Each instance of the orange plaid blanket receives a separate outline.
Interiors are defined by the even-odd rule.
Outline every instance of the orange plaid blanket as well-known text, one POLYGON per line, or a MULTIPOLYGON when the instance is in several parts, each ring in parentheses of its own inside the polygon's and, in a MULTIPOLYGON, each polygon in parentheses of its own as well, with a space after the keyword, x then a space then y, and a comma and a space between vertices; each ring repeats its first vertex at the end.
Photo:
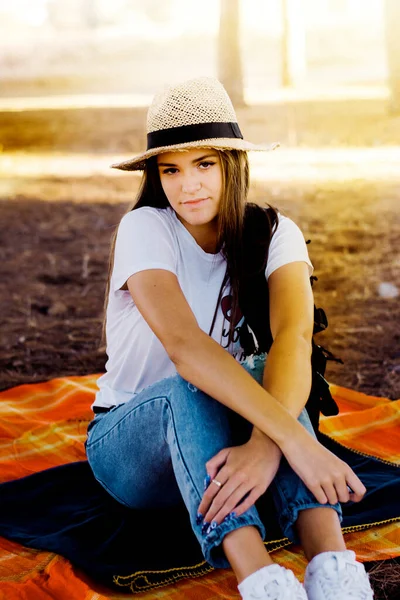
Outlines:
MULTIPOLYGON (((19 478, 50 467, 85 459, 84 444, 87 424, 92 417, 90 407, 97 389, 96 382, 98 375, 80 377, 59 378, 44 383, 19 386, 0 393, 0 472, 2 481, 19 478)), ((124 598, 130 590, 128 582, 120 581, 121 594, 102 588, 60 556, 47 552, 29 549, 0 538, 0 600, 30 599, 43 600, 54 598, 61 600, 102 600, 124 598)), ((400 402, 369 396, 331 384, 331 391, 340 408, 340 415, 321 419, 321 430, 342 444, 358 452, 372 455, 392 463, 400 464, 400 402)), ((235 578, 230 570, 213 570, 206 565, 203 576, 174 583, 173 569, 165 577, 171 584, 137 594, 138 598, 161 598, 165 600, 230 598, 238 597, 235 578)), ((400 555, 400 523, 395 520, 364 529, 355 527, 346 532, 346 541, 349 548, 354 550, 361 561, 386 559, 400 555)), ((291 546, 275 550, 274 557, 279 563, 290 568, 301 578, 306 563, 300 548, 291 546)))

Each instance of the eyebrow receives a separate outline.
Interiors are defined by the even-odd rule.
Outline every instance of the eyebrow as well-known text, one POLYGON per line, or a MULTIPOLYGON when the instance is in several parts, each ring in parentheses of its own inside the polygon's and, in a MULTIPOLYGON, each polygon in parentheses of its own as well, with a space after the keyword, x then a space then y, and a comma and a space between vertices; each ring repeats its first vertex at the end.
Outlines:
MULTIPOLYGON (((200 157, 192 161, 193 164, 200 162, 206 159, 207 158, 211 158, 211 157, 215 158, 217 155, 214 153, 210 154, 208 154, 200 157)), ((163 166, 176 167, 177 165, 173 163, 171 163, 159 162, 158 165, 159 167, 163 166)))

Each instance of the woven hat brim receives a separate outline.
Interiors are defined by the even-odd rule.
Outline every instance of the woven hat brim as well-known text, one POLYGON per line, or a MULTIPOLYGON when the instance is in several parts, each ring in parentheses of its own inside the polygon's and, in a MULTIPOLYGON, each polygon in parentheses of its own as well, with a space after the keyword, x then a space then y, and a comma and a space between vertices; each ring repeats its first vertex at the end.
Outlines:
POLYGON ((116 169, 132 171, 133 170, 144 170, 147 159, 158 154, 175 151, 181 151, 192 148, 216 148, 229 150, 258 151, 271 151, 280 146, 278 142, 266 145, 258 145, 251 143, 239 138, 212 138, 204 140, 198 140, 191 142, 156 148, 147 151, 129 160, 118 163, 112 164, 111 167, 116 169))

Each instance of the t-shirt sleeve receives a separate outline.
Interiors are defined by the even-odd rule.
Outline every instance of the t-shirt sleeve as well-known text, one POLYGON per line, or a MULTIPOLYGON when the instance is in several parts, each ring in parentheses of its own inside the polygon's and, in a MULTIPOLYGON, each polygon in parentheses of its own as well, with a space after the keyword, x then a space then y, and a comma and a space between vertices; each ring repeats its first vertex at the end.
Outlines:
POLYGON ((149 269, 163 269, 176 274, 176 252, 173 234, 166 219, 155 209, 145 207, 128 212, 122 219, 118 227, 115 248, 111 288, 115 291, 119 290, 131 275, 149 269))
POLYGON ((291 262, 302 261, 307 262, 310 277, 313 272, 313 266, 309 258, 307 247, 304 237, 299 227, 289 218, 279 214, 279 220, 278 225, 272 237, 270 245, 266 270, 266 278, 268 279, 273 272, 280 267, 291 262))

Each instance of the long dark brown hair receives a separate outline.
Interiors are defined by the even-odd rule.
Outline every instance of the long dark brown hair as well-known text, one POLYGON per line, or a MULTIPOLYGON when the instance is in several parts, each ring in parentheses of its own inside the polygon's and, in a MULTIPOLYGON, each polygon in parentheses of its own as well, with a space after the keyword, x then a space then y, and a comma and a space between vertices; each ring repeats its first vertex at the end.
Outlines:
MULTIPOLYGON (((244 275, 247 268, 243 246, 245 217, 250 206, 247 202, 249 187, 249 166, 247 152, 236 150, 225 150, 213 149, 218 153, 222 170, 222 193, 220 201, 220 210, 218 215, 217 250, 222 252, 227 264, 227 270, 225 282, 230 281, 232 300, 229 340, 232 339, 237 318, 240 313, 239 299, 241 284, 244 280, 244 275)), ((170 206, 161 184, 157 162, 157 157, 152 157, 147 160, 137 196, 133 204, 128 208, 128 212, 145 206, 164 209, 170 206)), ((112 236, 111 244, 108 276, 105 295, 102 341, 106 342, 106 315, 110 286, 110 281, 113 268, 116 237, 118 231, 118 227, 112 236)), ((267 217, 267 225, 270 233, 264 232, 269 240, 271 235, 273 222, 276 217, 276 210, 270 207, 274 214, 274 219, 267 217)), ((256 205, 251 205, 253 209, 252 214, 256 205)))

